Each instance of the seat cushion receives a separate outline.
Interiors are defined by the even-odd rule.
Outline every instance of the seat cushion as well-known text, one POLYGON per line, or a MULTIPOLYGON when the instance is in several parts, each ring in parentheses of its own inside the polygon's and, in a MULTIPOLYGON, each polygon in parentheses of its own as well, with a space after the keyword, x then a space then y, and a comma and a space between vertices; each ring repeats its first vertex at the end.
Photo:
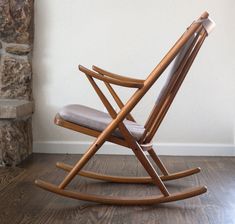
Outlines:
MULTIPOLYGON (((79 125, 91 129, 99 131, 103 131, 112 120, 112 119, 109 114, 86 106, 74 104, 72 104, 64 107, 59 111, 59 115, 65 120, 79 125)), ((138 124, 134 122, 128 120, 124 120, 124 124, 125 124, 127 128, 136 140, 140 139, 145 130, 144 126, 138 124)), ((122 135, 119 130, 120 129, 116 129, 113 134, 117 137, 122 137, 122 135)))

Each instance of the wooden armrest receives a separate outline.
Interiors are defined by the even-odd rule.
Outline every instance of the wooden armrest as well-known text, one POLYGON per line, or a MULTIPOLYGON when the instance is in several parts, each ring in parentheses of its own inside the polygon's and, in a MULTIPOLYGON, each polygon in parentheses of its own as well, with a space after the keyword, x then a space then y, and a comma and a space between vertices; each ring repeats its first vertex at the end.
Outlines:
POLYGON ((135 88, 141 88, 143 85, 143 83, 140 83, 132 81, 121 80, 113 77, 109 77, 95 72, 91 70, 86 68, 83 66, 79 65, 78 67, 80 71, 81 71, 87 75, 102 81, 113 84, 126 87, 135 88))
POLYGON ((93 64, 92 69, 95 71, 103 75, 117 79, 125 81, 128 81, 137 83, 144 84, 142 83, 146 80, 137 79, 124 76, 112 73, 102 69, 94 65, 93 64))

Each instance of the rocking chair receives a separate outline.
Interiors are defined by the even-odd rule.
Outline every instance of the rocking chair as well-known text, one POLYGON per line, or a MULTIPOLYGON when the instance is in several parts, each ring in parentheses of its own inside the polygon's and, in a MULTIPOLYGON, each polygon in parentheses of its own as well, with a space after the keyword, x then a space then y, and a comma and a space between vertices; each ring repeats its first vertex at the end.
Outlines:
POLYGON ((108 204, 127 205, 141 205, 154 204, 175 201, 197 196, 206 192, 207 188, 203 186, 188 189, 182 192, 174 193, 170 193, 164 183, 164 181, 174 180, 195 174, 200 172, 200 167, 174 173, 170 173, 164 165, 153 149, 151 141, 159 127, 192 64, 197 54, 205 39, 215 26, 215 23, 208 17, 209 13, 205 12, 199 18, 191 24, 162 60, 149 75, 146 80, 137 79, 114 74, 95 66, 92 67, 93 71, 79 65, 79 70, 85 74, 104 105, 107 109, 108 113, 100 111, 84 106, 75 104, 66 106, 55 116, 55 124, 90 136, 96 137, 96 139, 77 163, 73 166, 59 162, 55 166, 69 172, 63 181, 57 186, 41 180, 35 180, 36 185, 44 189, 60 195, 76 199, 108 204), (106 175, 89 171, 81 170, 84 166, 106 141, 114 143, 131 149, 149 175, 148 177, 125 177, 106 175), (161 195, 134 198, 130 197, 104 196, 77 192, 65 189, 77 174, 78 175, 99 180, 120 183, 151 183, 156 185, 160 189, 161 195), (164 71, 171 62, 173 65, 165 85, 160 93, 151 113, 144 126, 136 123, 131 113, 133 109, 164 71), (125 105, 110 84, 137 89, 125 105), (117 113, 114 108, 100 89, 94 80, 97 79, 103 81, 121 110, 117 113), (159 168, 162 174, 158 174, 148 158, 144 151, 147 151, 150 156, 159 168))

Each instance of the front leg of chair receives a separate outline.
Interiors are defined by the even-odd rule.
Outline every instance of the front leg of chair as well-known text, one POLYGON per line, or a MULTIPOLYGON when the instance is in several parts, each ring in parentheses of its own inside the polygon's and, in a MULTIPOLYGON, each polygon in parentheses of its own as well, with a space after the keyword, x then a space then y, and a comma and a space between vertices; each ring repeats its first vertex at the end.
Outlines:
POLYGON ((84 166, 89 160, 99 149, 103 144, 98 142, 99 138, 90 146, 90 147, 87 151, 82 157, 76 164, 64 179, 59 186, 60 189, 64 189, 78 173, 84 166))

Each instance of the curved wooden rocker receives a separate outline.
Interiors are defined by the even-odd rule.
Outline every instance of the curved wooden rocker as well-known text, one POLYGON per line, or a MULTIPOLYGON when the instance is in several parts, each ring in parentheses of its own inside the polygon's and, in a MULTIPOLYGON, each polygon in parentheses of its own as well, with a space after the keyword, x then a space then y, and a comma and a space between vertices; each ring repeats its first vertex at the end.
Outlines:
POLYGON ((106 113, 80 105, 69 105, 63 108, 55 117, 55 124, 91 136, 96 137, 96 139, 78 162, 73 166, 58 162, 56 166, 68 172, 63 181, 57 186, 41 180, 35 180, 36 185, 44 189, 66 197, 100 203, 123 205, 145 205, 176 201, 196 196, 205 193, 207 190, 205 186, 192 188, 178 193, 170 193, 164 183, 164 181, 174 180, 195 174, 200 172, 200 168, 196 168, 174 173, 170 173, 164 165, 153 149, 151 142, 176 95, 198 52, 204 41, 215 25, 213 21, 208 17, 208 13, 204 12, 199 19, 193 22, 162 60, 149 75, 146 80, 137 79, 124 76, 109 72, 96 66, 92 67, 93 71, 81 66, 79 68, 86 76, 109 113, 106 113), (101 174, 94 172, 82 170, 84 166, 106 141, 108 141, 131 149, 149 175, 145 177, 134 177, 116 176, 101 174), (98 180, 120 183, 144 183, 154 184, 160 189, 161 195, 133 198, 129 197, 105 196, 76 192, 65 189, 76 175, 82 176, 98 180), (144 126, 137 124, 131 113, 132 110, 152 86, 173 60, 173 65, 165 85, 158 97, 157 101, 153 108, 151 113, 144 126), (137 89, 131 98, 124 104, 110 84, 137 89), (97 79, 104 82, 120 109, 121 110, 117 113, 111 104, 93 79, 97 79), (146 155, 143 151, 147 151, 150 156, 163 174, 159 175, 146 155))
MULTIPOLYGON (((151 177, 145 176, 147 177, 143 177, 117 176, 101 174, 95 172, 82 170, 78 174, 78 175, 89 178, 104 181, 118 183, 142 184, 149 183, 153 183, 153 181, 151 177)), ((174 180, 189 176, 200 172, 201 171, 200 167, 196 167, 198 168, 194 168, 183 171, 178 172, 169 174, 167 175, 163 175, 159 176, 162 181, 167 181, 174 180)), ((56 165, 57 167, 69 172, 72 170, 73 166, 61 162, 57 162, 56 165)))
POLYGON ((108 204, 125 205, 149 205, 169 202, 181 200, 196 196, 205 193, 207 190, 207 188, 203 186, 204 187, 197 187, 186 190, 180 193, 174 193, 169 196, 161 196, 163 195, 155 196, 149 196, 133 198, 129 197, 111 196, 104 196, 92 194, 89 194, 60 189, 58 186, 45 182, 41 180, 36 180, 35 183, 40 187, 44 189, 60 195, 63 196, 75 199, 88 201, 92 202, 108 204))

